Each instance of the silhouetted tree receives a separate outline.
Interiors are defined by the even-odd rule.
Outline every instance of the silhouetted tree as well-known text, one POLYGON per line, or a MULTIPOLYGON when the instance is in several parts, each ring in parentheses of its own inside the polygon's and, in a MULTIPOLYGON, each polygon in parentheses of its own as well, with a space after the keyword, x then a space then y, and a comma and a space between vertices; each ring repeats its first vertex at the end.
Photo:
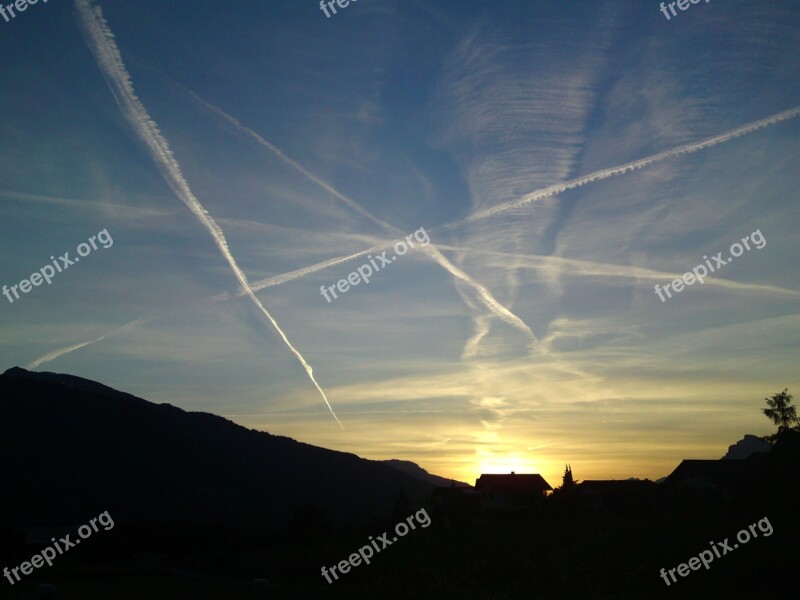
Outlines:
POLYGON ((765 416, 772 420, 774 424, 778 426, 778 430, 775 434, 763 437, 764 440, 770 443, 774 443, 780 433, 790 429, 800 430, 800 421, 797 416, 796 411, 796 407, 792 405, 793 397, 786 388, 784 391, 774 395, 770 398, 765 398, 768 408, 761 409, 765 416))
POLYGON ((562 484, 561 488, 564 490, 569 490, 574 489, 575 485, 572 472, 570 465, 566 465, 565 472, 562 479, 562 484))
POLYGON ((562 484, 554 489, 552 494, 549 499, 549 503, 558 513, 569 514, 573 512, 577 506, 578 498, 577 491, 578 487, 573 477, 571 466, 567 464, 562 479, 562 484))

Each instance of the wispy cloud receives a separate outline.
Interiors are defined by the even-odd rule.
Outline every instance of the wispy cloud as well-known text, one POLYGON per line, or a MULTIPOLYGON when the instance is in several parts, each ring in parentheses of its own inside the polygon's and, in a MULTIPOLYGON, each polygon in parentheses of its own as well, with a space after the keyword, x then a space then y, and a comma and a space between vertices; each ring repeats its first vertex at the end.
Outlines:
POLYGON ((549 186, 529 193, 516 200, 511 201, 483 210, 474 213, 463 220, 443 226, 441 228, 451 228, 467 223, 481 220, 519 209, 539 200, 588 184, 649 166, 654 163, 674 157, 692 153, 727 142, 731 140, 769 126, 797 117, 800 113, 800 107, 796 107, 750 123, 700 142, 684 145, 615 167, 599 170, 584 176, 562 183, 549 186))
POLYGON ((142 217, 161 217, 172 214, 168 211, 104 202, 100 202, 88 200, 26 193, 9 190, 0 190, 0 196, 26 203, 39 203, 85 210, 106 211, 115 211, 125 216, 142 217))

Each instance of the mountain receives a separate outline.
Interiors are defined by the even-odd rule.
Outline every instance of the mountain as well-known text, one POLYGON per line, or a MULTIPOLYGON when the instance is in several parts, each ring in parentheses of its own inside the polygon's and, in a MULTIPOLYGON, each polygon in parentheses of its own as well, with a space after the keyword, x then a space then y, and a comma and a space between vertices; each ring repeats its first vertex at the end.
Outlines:
POLYGON ((754 454, 768 452, 773 448, 770 444, 759 437, 751 434, 746 434, 743 439, 734 444, 729 447, 727 453, 721 458, 724 460, 740 460, 748 458, 754 454))
POLYGON ((96 394, 145 402, 144 401, 130 394, 124 393, 94 381, 80 377, 66 374, 61 374, 49 372, 32 372, 19 367, 14 367, 7 370, 3 375, 12 378, 19 378, 50 382, 63 385, 79 391, 91 392, 96 394))
POLYGON ((463 482, 448 479, 429 473, 414 462, 393 459, 381 461, 399 471, 406 473, 422 481, 424 481, 438 487, 449 487, 453 485, 457 487, 472 487, 468 484, 463 482))
POLYGON ((401 487, 414 505, 428 499, 434 485, 381 462, 365 460, 353 454, 334 451, 239 426, 219 416, 201 412, 188 412, 167 404, 155 404, 86 379, 63 374, 36 373, 13 367, 0 376, 0 463, 3 467, 0 513, 4 522, 81 522, 106 510, 116 519, 133 523, 180 522, 250 528, 284 528, 293 516, 315 508, 330 525, 362 525, 391 515, 401 487))

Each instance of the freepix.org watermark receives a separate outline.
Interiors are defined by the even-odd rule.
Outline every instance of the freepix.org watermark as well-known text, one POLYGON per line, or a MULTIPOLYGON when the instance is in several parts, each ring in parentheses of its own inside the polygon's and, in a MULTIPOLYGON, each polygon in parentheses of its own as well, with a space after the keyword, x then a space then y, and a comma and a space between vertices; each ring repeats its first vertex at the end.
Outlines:
POLYGON ((722 259, 722 251, 709 259, 707 255, 702 256, 706 263, 697 266, 690 272, 684 273, 683 278, 676 279, 662 288, 659 284, 655 284, 655 292, 664 303, 666 299, 661 293, 666 293, 667 297, 671 298, 670 285, 675 293, 682 291, 685 285, 690 286, 697 282, 703 285, 706 277, 728 263, 732 262, 733 258, 741 256, 745 250, 751 250, 749 241, 753 242, 756 249, 760 250, 766 246, 766 240, 759 229, 741 239, 741 245, 738 241, 732 245, 729 250, 731 256, 722 259))
POLYGON ((25 294, 29 293, 33 287, 40 286, 45 280, 49 286, 56 273, 60 273, 79 261, 81 257, 88 256, 92 251, 98 249, 97 241, 106 249, 111 247, 115 243, 105 228, 96 235, 89 238, 88 243, 84 242, 78 245, 76 249, 78 256, 71 260, 68 252, 56 259, 54 256, 50 256, 53 265, 48 264, 30 275, 29 279, 24 279, 17 284, 12 286, 3 285, 2 293, 10 303, 20 299, 18 290, 25 294))
POLYGON ((406 236, 405 240, 398 240, 393 247, 396 254, 388 258, 385 251, 373 258, 371 254, 367 256, 372 266, 368 263, 361 266, 355 271, 351 272, 346 279, 339 280, 335 285, 327 286, 323 285, 320 287, 322 296, 331 304, 332 301, 327 292, 337 299, 336 288, 342 294, 347 292, 351 286, 356 286, 362 282, 369 283, 371 275, 379 270, 395 261, 398 255, 402 256, 407 253, 409 249, 415 248, 414 239, 422 246, 426 246, 430 243, 430 239, 424 228, 420 228, 413 233, 406 236), (376 258, 381 264, 376 264, 376 258))
POLYGON ((95 518, 91 519, 88 524, 83 525, 78 528, 79 539, 71 541, 69 533, 58 541, 54 538, 50 540, 55 543, 53 548, 49 546, 20 565, 9 570, 7 566, 3 568, 3 574, 8 580, 11 585, 21 580, 18 571, 21 571, 23 575, 30 575, 34 568, 41 568, 45 562, 52 567, 54 558, 80 543, 82 539, 86 539, 99 530, 97 523, 103 526, 104 530, 108 531, 114 527, 114 522, 107 510, 95 518), (12 579, 12 573, 16 580, 12 579))
MULTIPOLYGON (((19 13, 26 11, 29 5, 35 5, 39 0, 14 0, 16 1, 4 6, 0 0, 0 14, 5 20, 7 22, 16 17, 18 12, 19 13), (14 13, 16 9, 17 13, 14 13)), ((42 0, 44 4, 49 0, 42 0)))
MULTIPOLYGON (((691 4, 697 4, 702 0, 678 0, 675 2, 670 2, 666 4, 662 1, 660 5, 660 10, 669 21, 671 18, 667 9, 668 7, 674 17, 678 15, 675 9, 676 4, 681 11, 687 10, 691 4)), ((704 0, 707 3, 711 0, 704 0)))
POLYGON ((321 572, 322 576, 326 579, 329 584, 333 582, 329 575, 333 575, 334 579, 338 580, 337 567, 341 574, 345 574, 349 572, 350 568, 359 566, 363 562, 370 565, 370 558, 374 557, 373 548, 375 552, 379 552, 398 540, 398 536, 403 537, 412 529, 416 528, 414 521, 415 519, 423 528, 427 528, 431 523, 431 519, 426 511, 423 507, 413 515, 407 517, 406 521, 402 521, 396 525, 394 530, 396 534, 390 542, 388 538, 389 533, 384 533, 374 541, 373 536, 369 536, 370 543, 360 548, 357 553, 351 554, 347 560, 343 560, 328 569, 323 565, 321 572), (379 539, 381 546, 377 545, 379 539))
POLYGON ((744 544, 750 541, 752 532, 752 538, 757 538, 756 524, 766 538, 773 534, 773 528, 768 518, 764 517, 756 523, 749 525, 748 529, 740 530, 735 537, 739 543, 734 543, 731 548, 727 538, 722 542, 709 542, 713 550, 705 550, 689 560, 688 564, 682 563, 675 568, 667 570, 661 569, 660 574, 667 586, 671 585, 667 573, 671 578, 673 583, 677 582, 675 571, 682 577, 686 577, 691 571, 700 569, 701 564, 708 570, 715 557, 720 558, 726 554, 738 548, 740 544, 744 544))
POLYGON ((329 7, 333 14, 337 14, 335 4, 343 9, 347 7, 351 1, 355 2, 358 0, 321 0, 320 4, 320 8, 325 14, 328 19, 332 15, 328 13, 329 7))

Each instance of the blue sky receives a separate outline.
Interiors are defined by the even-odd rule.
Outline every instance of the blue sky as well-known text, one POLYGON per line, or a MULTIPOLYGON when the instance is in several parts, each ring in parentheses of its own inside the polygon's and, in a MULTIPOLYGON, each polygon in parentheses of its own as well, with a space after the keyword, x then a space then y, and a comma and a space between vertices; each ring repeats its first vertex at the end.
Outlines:
POLYGON ((667 21, 655 2, 476 2, 359 0, 327 19, 314 0, 247 2, 49 1, 0 23, 0 193, 2 285, 12 286, 105 228, 114 241, 12 303, 0 295, 0 368, 18 365, 85 376, 155 401, 220 414, 247 426, 372 458, 408 458, 439 474, 471 480, 482 472, 541 472, 554 484, 569 461, 578 479, 664 476, 682 458, 716 458, 744 434, 772 431, 759 411, 765 397, 783 389, 798 390, 799 286, 796 234, 800 175, 800 6, 793 2, 719 1, 694 5, 667 21), (319 294, 391 244, 423 227, 431 239, 330 303, 319 294), (758 229, 767 242, 662 303, 654 291, 758 229))

